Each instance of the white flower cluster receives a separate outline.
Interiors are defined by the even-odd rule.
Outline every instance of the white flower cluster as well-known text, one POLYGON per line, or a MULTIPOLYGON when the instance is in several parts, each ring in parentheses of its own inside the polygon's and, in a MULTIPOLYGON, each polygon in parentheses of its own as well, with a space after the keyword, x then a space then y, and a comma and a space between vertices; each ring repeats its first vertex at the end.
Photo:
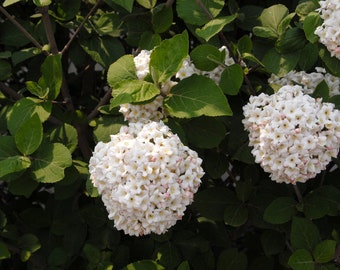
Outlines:
POLYGON ((293 70, 286 74, 282 77, 278 77, 277 75, 273 74, 271 76, 268 80, 268 83, 271 84, 277 85, 281 87, 287 85, 292 85, 292 86, 297 84, 302 86, 305 94, 312 94, 320 82, 324 80, 327 84, 329 88, 329 95, 331 96, 340 95, 340 78, 334 76, 328 73, 327 74, 325 69, 320 67, 316 67, 316 72, 308 73, 304 71, 297 71, 293 70))
MULTIPOLYGON (((190 56, 188 56, 183 63, 181 68, 180 69, 176 74, 176 78, 180 79, 181 80, 185 78, 189 77, 194 74, 202 75, 206 76, 210 78, 216 82, 216 84, 219 84, 221 77, 222 72, 224 71, 224 67, 221 65, 217 66, 216 68, 211 71, 202 71, 195 67, 194 63, 191 61, 190 56)), ((229 50, 224 46, 220 47, 222 48, 219 48, 220 51, 225 50, 226 54, 225 58, 224 63, 227 67, 235 63, 233 59, 229 54, 229 50)))
POLYGON ((249 145, 253 146, 252 153, 255 157, 255 161, 260 164, 265 171, 270 173, 272 181, 289 183, 306 182, 308 179, 313 178, 321 171, 325 169, 331 158, 338 155, 340 143, 340 111, 333 108, 335 104, 327 103, 322 103, 321 99, 315 99, 310 96, 303 93, 302 87, 298 86, 283 86, 277 93, 269 96, 263 93, 258 96, 251 96, 249 102, 243 107, 244 117, 243 123, 249 134, 249 145))
POLYGON ((340 59, 340 27, 339 29, 340 21, 340 4, 339 0, 327 0, 323 1, 319 1, 320 7, 318 10, 323 21, 322 25, 316 28, 315 33, 317 35, 320 37, 320 42, 326 46, 328 51, 331 53, 331 56, 335 56, 336 58, 340 59))
POLYGON ((146 123, 131 123, 127 126, 123 126, 118 134, 111 136, 111 141, 107 143, 99 142, 95 148, 89 164, 90 177, 94 185, 98 190, 109 214, 109 218, 114 220, 115 227, 130 235, 141 236, 152 232, 158 234, 164 233, 182 217, 187 206, 193 201, 193 197, 199 186, 204 173, 201 167, 202 160, 198 156, 196 152, 183 145, 178 136, 173 134, 163 122, 150 122, 146 123))

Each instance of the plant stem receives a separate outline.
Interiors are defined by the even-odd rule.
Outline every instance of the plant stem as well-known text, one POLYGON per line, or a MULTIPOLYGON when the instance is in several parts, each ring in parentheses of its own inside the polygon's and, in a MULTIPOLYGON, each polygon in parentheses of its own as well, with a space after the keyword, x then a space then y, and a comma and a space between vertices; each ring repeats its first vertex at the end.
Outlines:
POLYGON ((169 7, 173 5, 175 1, 176 0, 167 0, 167 2, 165 4, 166 7, 169 7))
POLYGON ((48 13, 49 7, 47 6, 46 6, 39 8, 39 9, 42 15, 42 19, 46 34, 47 38, 49 42, 50 47, 52 54, 56 55, 57 54, 59 53, 54 35, 52 26, 49 14, 48 13))
POLYGON ((104 0, 99 0, 92 8, 86 16, 82 22, 73 34, 69 41, 67 43, 61 51, 61 54, 64 54, 66 50, 70 47, 71 44, 74 40, 79 32, 84 26, 87 21, 90 17, 96 10, 102 2, 104 0))
POLYGON ((15 91, 15 90, 5 84, 6 83, 0 82, 0 90, 2 91, 9 96, 16 100, 18 100, 22 98, 23 96, 15 91))
MULTIPOLYGON (((236 56, 230 46, 230 44, 225 36, 221 30, 218 34, 219 37, 221 41, 227 48, 229 52, 229 55, 233 58, 234 62, 240 64, 242 61, 242 59, 237 57, 236 56)), ((211 15, 209 11, 205 6, 201 0, 195 0, 196 2, 202 10, 207 16, 210 20, 213 20, 214 19, 212 15, 211 15)), ((243 73, 244 80, 249 90, 252 95, 256 95, 256 92, 251 83, 249 79, 246 74, 243 73)))
POLYGON ((100 100, 97 105, 91 112, 91 113, 88 114, 87 119, 89 121, 95 118, 98 114, 99 113, 98 108, 104 105, 110 100, 111 96, 111 90, 108 90, 105 94, 100 100))
POLYGON ((299 203, 303 203, 303 198, 299 189, 297 185, 295 184, 293 184, 293 187, 296 195, 298 199, 299 203))
POLYGON ((15 16, 10 15, 0 4, 0 9, 1 13, 3 13, 9 21, 13 23, 23 35, 27 37, 34 45, 35 46, 41 50, 42 49, 42 45, 24 28, 14 17, 15 16))

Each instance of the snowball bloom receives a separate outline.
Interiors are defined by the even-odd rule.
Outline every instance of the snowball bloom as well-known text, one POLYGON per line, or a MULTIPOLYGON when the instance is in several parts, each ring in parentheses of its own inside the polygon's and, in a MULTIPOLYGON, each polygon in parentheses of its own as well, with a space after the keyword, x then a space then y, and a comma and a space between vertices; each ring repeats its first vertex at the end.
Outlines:
POLYGON ((293 70, 281 77, 276 76, 278 75, 272 74, 268 81, 268 83, 280 86, 289 85, 295 85, 297 84, 302 86, 304 94, 312 94, 315 90, 319 83, 324 80, 329 88, 329 95, 331 96, 340 95, 340 78, 334 76, 328 73, 327 74, 325 69, 320 67, 316 67, 316 72, 308 73, 304 71, 297 71, 293 70))
POLYGON ((340 4, 339 0, 327 0, 325 1, 319 1, 320 7, 318 10, 323 21, 322 25, 316 28, 315 33, 317 35, 320 37, 320 42, 326 46, 328 51, 331 53, 331 56, 335 56, 336 58, 340 59, 340 27, 339 29, 340 21, 340 4))
POLYGON ((269 96, 263 93, 258 96, 251 96, 248 103, 243 108, 244 117, 243 122, 245 128, 249 133, 249 145, 253 147, 252 152, 256 162, 260 164, 265 171, 269 173, 272 180, 280 183, 282 182, 295 184, 297 182, 305 182, 326 168, 332 157, 337 157, 339 151, 340 141, 340 111, 333 108, 335 104, 327 103, 322 103, 321 99, 315 99, 308 95, 304 94, 301 86, 284 86, 275 94, 269 96))
POLYGON ((165 233, 168 229, 181 219, 187 206, 193 201, 194 194, 198 189, 201 182, 200 178, 204 175, 201 165, 202 161, 198 156, 196 152, 183 145, 177 135, 173 134, 163 122, 150 122, 146 124, 138 123, 131 123, 127 126, 123 126, 118 134, 112 136, 109 143, 98 142, 89 163, 90 177, 94 186, 97 187, 99 193, 109 214, 110 219, 114 220, 114 226, 119 230, 123 230, 126 234, 138 236, 154 233, 159 234, 165 233))

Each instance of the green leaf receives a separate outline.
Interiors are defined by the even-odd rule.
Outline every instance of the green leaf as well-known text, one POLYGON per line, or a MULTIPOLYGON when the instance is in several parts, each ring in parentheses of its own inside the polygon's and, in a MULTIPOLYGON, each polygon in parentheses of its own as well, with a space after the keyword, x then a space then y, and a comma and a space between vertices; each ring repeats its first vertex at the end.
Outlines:
POLYGON ((243 162, 247 164, 254 164, 255 162, 254 156, 251 153, 251 149, 252 149, 248 144, 248 142, 241 144, 237 149, 235 153, 232 157, 233 160, 237 160, 243 162))
POLYGON ((155 47, 158 46, 161 42, 161 36, 158 34, 154 34, 150 31, 147 31, 142 34, 139 44, 140 49, 151 50, 155 47))
POLYGON ((265 230, 261 236, 261 242, 263 250, 265 254, 265 255, 269 257, 273 255, 282 253, 284 251, 286 243, 284 234, 273 230, 265 230))
POLYGON ((202 148, 213 148, 218 146, 224 138, 226 131, 225 127, 223 123, 217 119, 210 117, 201 117, 199 118, 195 118, 188 122, 183 126, 185 130, 188 140, 192 145, 202 148))
POLYGON ((31 118, 27 120, 20 126, 15 135, 15 139, 16 145, 20 152, 26 156, 31 154, 37 150, 40 145, 42 141, 43 135, 43 129, 42 124, 37 114, 34 114, 31 118))
POLYGON ((280 23, 278 27, 278 33, 280 36, 286 32, 288 28, 289 31, 289 26, 291 21, 295 15, 295 13, 291 13, 285 17, 280 23))
MULTIPOLYGON (((0 24, 1 31, 0 40, 0 44, 3 44, 8 46, 12 46, 19 47, 27 45, 30 41, 22 32, 18 30, 14 24, 8 20, 6 20, 1 23, 0 24)), ((29 22, 29 20, 25 21, 19 18, 16 18, 16 21, 24 28, 30 33, 32 32, 32 27, 29 22)))
POLYGON ((329 52, 326 48, 321 48, 319 52, 319 55, 320 57, 332 74, 338 77, 340 76, 340 60, 335 57, 332 57, 329 52))
POLYGON ((225 55, 214 46, 209 44, 201 44, 203 45, 199 45, 192 50, 190 54, 190 57, 196 67, 201 70, 210 71, 217 67, 219 63, 223 63, 224 65, 224 59, 221 59, 223 55, 225 59, 225 55))
POLYGON ((66 123, 64 123, 64 124, 56 128, 51 132, 50 137, 51 142, 57 142, 61 143, 67 147, 70 151, 72 153, 76 148, 78 144, 78 134, 76 129, 72 126, 66 123))
POLYGON ((237 18, 238 14, 235 14, 231 15, 217 18, 212 20, 207 23, 201 28, 196 29, 195 31, 198 36, 202 38, 206 41, 208 41, 214 36, 220 32, 226 25, 232 22, 237 18))
POLYGON ((278 36, 276 32, 276 31, 269 27, 261 26, 256 26, 253 28, 253 32, 255 36, 271 39, 276 39, 278 36))
POLYGON ((4 6, 2 7, 6 7, 10 5, 14 4, 18 2, 20 2, 20 0, 5 0, 2 5, 4 6))
POLYGON ((89 262, 97 264, 100 262, 101 258, 101 254, 99 249, 95 246, 91 244, 87 243, 86 243, 83 248, 83 253, 84 251, 85 256, 89 262))
POLYGON ((36 6, 40 7, 49 6, 52 2, 52 0, 33 0, 33 2, 36 6))
POLYGON ((296 51, 302 49, 305 45, 306 43, 304 34, 302 30, 297 27, 295 27, 289 29, 280 36, 275 45, 277 49, 280 53, 287 53, 296 51))
POLYGON ((4 80, 7 79, 11 76, 12 72, 12 70, 11 66, 8 62, 4 60, 0 60, 0 80, 4 80))
POLYGON ((133 7, 134 0, 107 0, 105 1, 111 2, 118 5, 122 7, 129 12, 131 12, 133 7))
POLYGON ((251 39, 248 35, 244 35, 239 39, 237 43, 237 47, 238 51, 242 54, 245 53, 249 53, 251 52, 253 48, 253 44, 251 39))
POLYGON ((133 55, 124 55, 116 61, 110 65, 108 71, 107 76, 107 80, 109 84, 112 88, 114 88, 123 81, 126 80, 137 80, 138 78, 136 74, 136 69, 133 58, 133 55))
POLYGON ((15 143, 14 137, 10 136, 0 136, 0 161, 4 160, 10 157, 20 154, 17 149, 15 143))
POLYGON ((50 253, 47 260, 49 265, 52 266, 57 266, 62 265, 67 262, 68 258, 68 254, 66 252, 64 248, 60 247, 55 247, 50 253))
POLYGON ((209 188, 197 193, 192 206, 203 216, 210 219, 217 221, 224 221, 224 214, 225 208, 229 203, 238 202, 233 192, 226 188, 215 187, 213 188, 209 188))
POLYGON ((168 30, 171 26, 173 22, 173 11, 172 6, 169 6, 169 7, 165 4, 159 4, 161 5, 157 5, 153 10, 152 8, 152 25, 155 32, 156 33, 162 33, 168 30))
POLYGON ((109 67, 111 63, 115 61, 124 54, 124 48, 119 40, 111 37, 106 37, 108 36, 102 37, 94 36, 89 39, 81 41, 81 46, 84 50, 87 53, 91 56, 93 60, 97 62, 105 68, 109 67))
POLYGON ((312 1, 305 1, 300 3, 296 6, 296 7, 295 11, 302 20, 304 20, 306 16, 310 14, 310 13, 315 11, 319 6, 318 4, 312 1))
POLYGON ((0 261, 11 257, 11 255, 6 245, 2 242, 0 242, 0 261))
POLYGON ((171 89, 171 94, 164 100, 164 105, 170 114, 172 116, 180 118, 191 118, 204 115, 209 116, 228 116, 232 115, 232 112, 228 102, 221 89, 210 79, 206 77, 197 75, 193 75, 181 81, 171 89))
POLYGON ((265 9, 264 9, 259 18, 260 22, 261 22, 262 26, 267 27, 274 31, 276 33, 278 33, 278 29, 281 22, 289 13, 289 12, 288 8, 281 4, 277 4, 265 9))
POLYGON ((132 263, 128 264, 127 266, 121 269, 122 270, 164 270, 165 268, 161 265, 155 262, 156 261, 148 260, 141 260, 143 261, 139 261, 132 263))
POLYGON ((29 158, 21 156, 12 156, 14 157, 9 157, 0 161, 0 178, 1 178, 7 175, 15 172, 19 172, 24 170, 30 167, 31 166, 31 162, 29 158))
POLYGON ((298 249, 291 255, 289 259, 288 264, 294 270, 314 270, 314 262, 312 256, 308 250, 304 249, 298 249))
POLYGON ((236 270, 234 269, 241 270, 246 270, 248 265, 248 262, 247 257, 244 253, 238 252, 236 248, 232 248, 222 251, 222 252, 219 256, 217 261, 217 265, 216 269, 219 270, 236 270))
POLYGON ((24 196, 27 198, 29 198, 35 189, 38 187, 39 183, 38 183, 31 178, 27 173, 26 173, 15 179, 10 180, 8 186, 10 192, 14 195, 20 196, 24 196))
POLYGON ((184 20, 187 24, 196 25, 200 26, 206 23, 210 20, 206 13, 205 8, 214 19, 221 11, 225 4, 223 0, 201 0, 203 8, 199 5, 198 1, 192 0, 176 0, 176 9, 180 18, 184 20))
POLYGON ((282 224, 288 222, 296 213, 297 212, 296 207, 297 202, 292 198, 290 197, 279 197, 270 203, 270 205, 265 209, 264 216, 263 215, 264 220, 272 224, 282 224))
POLYGON ((150 70, 153 78, 155 82, 159 83, 164 82, 173 76, 178 71, 182 64, 183 60, 187 57, 189 44, 188 38, 188 34, 186 31, 181 34, 176 35, 170 39, 162 41, 160 45, 153 50, 150 57, 150 70))
POLYGON ((303 29, 306 37, 309 42, 314 43, 317 41, 318 41, 319 37, 315 34, 314 33, 317 27, 322 24, 322 20, 319 13, 315 12, 310 12, 304 20, 303 25, 303 29))
POLYGON ((154 253, 155 255, 155 261, 163 266, 167 269, 174 269, 181 261, 181 255, 177 246, 171 243, 165 243, 160 246, 160 247, 156 249, 154 253))
POLYGON ((119 84, 116 85, 114 89, 112 89, 112 94, 113 98, 110 103, 110 109, 111 109, 121 104, 127 103, 131 103, 142 102, 150 100, 160 93, 160 90, 152 83, 144 81, 138 80, 134 80, 132 81, 123 81, 119 84))
POLYGON ((29 98, 22 98, 14 104, 14 105, 7 116, 7 120, 8 120, 7 124, 8 128, 12 135, 14 135, 23 123, 30 118, 36 113, 39 117, 42 123, 47 120, 50 115, 52 107, 51 102, 43 102, 40 100, 29 98))
POLYGON ((220 86, 224 93, 228 95, 237 95, 243 83, 243 71, 242 67, 238 64, 233 64, 233 65, 226 67, 223 72, 221 76, 220 86))
POLYGON ((52 183, 60 181, 64 178, 64 169, 72 165, 72 160, 70 152, 64 145, 58 143, 48 144, 46 143, 41 145, 41 146, 35 154, 32 163, 32 173, 34 178, 37 182, 48 183, 52 183))
POLYGON ((41 68, 42 76, 39 80, 39 85, 43 88, 48 88, 48 99, 53 100, 59 95, 62 82, 62 72, 61 55, 49 55, 45 60, 42 65, 41 68))
POLYGON ((188 261, 184 261, 178 266, 177 270, 190 270, 190 267, 188 261))
POLYGON ((205 163, 204 169, 205 171, 211 178, 216 179, 220 178, 227 170, 229 165, 227 157, 222 153, 218 153, 213 149, 205 154, 204 164, 205 163))
POLYGON ((275 48, 271 48, 265 55, 262 61, 265 67, 268 72, 273 73, 279 76, 283 76, 284 75, 295 68, 298 62, 299 58, 299 52, 281 54, 276 51, 275 48))
POLYGON ((316 87, 312 95, 312 97, 317 98, 322 98, 323 102, 328 102, 329 96, 329 87, 325 80, 322 80, 316 87))
POLYGON ((114 13, 104 13, 95 21, 95 25, 94 26, 97 33, 101 35, 108 35, 112 37, 119 37, 123 31, 122 26, 123 22, 121 17, 118 14, 114 13))
POLYGON ((318 61, 318 48, 317 44, 307 43, 305 47, 301 50, 300 57, 298 64, 302 71, 303 70, 310 70, 315 66, 317 61, 318 61))
POLYGON ((152 9, 155 5, 157 2, 157 0, 136 0, 138 4, 139 4, 144 7, 148 9, 152 9))
POLYGON ((118 116, 120 117, 100 117, 95 120, 95 125, 94 134, 96 142, 102 141, 103 142, 109 142, 110 140, 110 135, 117 134, 120 130, 120 128, 124 125, 126 125, 126 121, 125 123, 124 120, 123 116, 118 116))
POLYGON ((238 227, 246 223, 248 219, 248 209, 246 205, 242 202, 238 202, 240 203, 233 204, 229 204, 225 207, 224 214, 224 220, 225 224, 235 227, 238 227))
POLYGON ((313 252, 313 256, 316 262, 319 263, 326 263, 330 261, 334 258, 335 258, 336 242, 337 241, 331 240, 325 240, 321 242, 315 247, 315 248, 313 252))
POLYGON ((293 217, 293 219, 291 227, 291 236, 290 234, 291 244, 294 250, 295 249, 302 249, 313 250, 313 249, 320 241, 320 236, 318 228, 313 222, 305 218, 297 217, 293 217))
POLYGON ((31 234, 25 234, 18 239, 18 244, 21 249, 29 251, 33 253, 41 248, 41 243, 40 245, 39 240, 35 235, 31 234))
POLYGON ((46 99, 49 92, 49 88, 47 87, 43 87, 37 83, 33 81, 25 81, 27 89, 28 90, 34 95, 42 99, 46 99))

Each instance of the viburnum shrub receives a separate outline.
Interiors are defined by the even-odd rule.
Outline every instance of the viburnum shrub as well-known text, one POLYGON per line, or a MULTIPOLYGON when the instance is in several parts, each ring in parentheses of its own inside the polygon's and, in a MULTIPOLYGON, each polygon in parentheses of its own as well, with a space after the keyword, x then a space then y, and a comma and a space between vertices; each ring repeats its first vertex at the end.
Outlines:
POLYGON ((263 1, 253 0, 47 0, 2 0, 0 4, 0 269, 101 269, 249 270, 289 269, 298 270, 321 269, 334 270, 340 267, 340 212, 339 111, 340 103, 339 12, 340 2, 332 0, 263 1))

